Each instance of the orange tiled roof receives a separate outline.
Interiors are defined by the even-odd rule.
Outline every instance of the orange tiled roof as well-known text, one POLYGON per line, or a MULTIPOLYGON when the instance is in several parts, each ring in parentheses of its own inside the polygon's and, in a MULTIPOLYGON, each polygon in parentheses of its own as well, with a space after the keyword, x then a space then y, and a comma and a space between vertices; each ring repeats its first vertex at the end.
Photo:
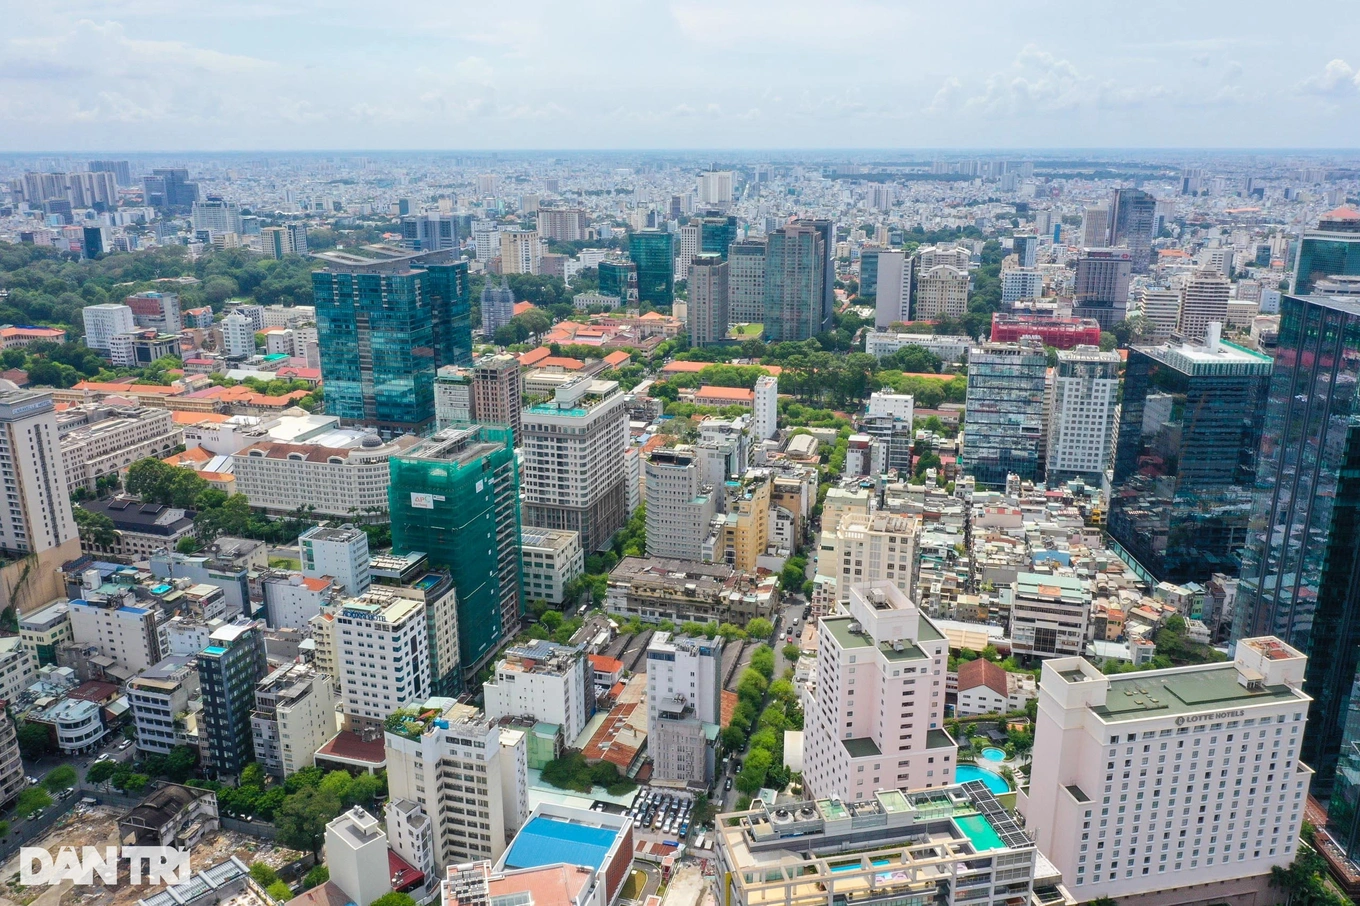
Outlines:
POLYGON ((551 350, 545 346, 541 346, 521 354, 519 357, 519 362, 522 367, 529 367, 551 356, 551 350))
POLYGON ((754 402, 754 391, 749 389, 713 386, 704 386, 699 389, 695 396, 695 400, 714 400, 748 402, 754 402))
POLYGON ((513 315, 520 315, 537 308, 532 303, 525 301, 521 302, 515 303, 513 310, 513 315))

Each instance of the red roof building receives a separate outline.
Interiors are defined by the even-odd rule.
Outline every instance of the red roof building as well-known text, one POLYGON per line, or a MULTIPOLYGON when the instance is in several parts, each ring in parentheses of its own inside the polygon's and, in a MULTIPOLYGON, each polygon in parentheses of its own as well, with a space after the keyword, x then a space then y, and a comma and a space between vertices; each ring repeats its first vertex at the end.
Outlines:
POLYGON ((993 317, 990 339, 994 342, 1016 342, 1027 336, 1039 336, 1045 346, 1051 346, 1061 350, 1067 350, 1079 345, 1089 345, 1098 346, 1100 341, 1100 325, 1093 319, 1064 318, 995 313, 993 317))

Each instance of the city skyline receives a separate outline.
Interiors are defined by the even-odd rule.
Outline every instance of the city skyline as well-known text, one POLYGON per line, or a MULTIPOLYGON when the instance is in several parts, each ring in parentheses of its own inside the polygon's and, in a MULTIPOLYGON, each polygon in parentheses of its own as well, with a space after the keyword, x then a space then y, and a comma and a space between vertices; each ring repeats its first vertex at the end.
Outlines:
POLYGON ((1258 147, 1266 135, 1306 148, 1347 147, 1360 138, 1360 59, 1354 50, 1360 27, 1343 2, 1310 3, 1311 14, 1284 18, 1265 4, 1206 3, 1189 23, 1169 3, 1109 11, 1096 31, 1070 2, 1039 18, 1008 4, 990 9, 988 27, 965 29, 944 9, 866 2, 844 4, 832 29, 817 4, 675 2, 664 5, 600 2, 560 9, 552 4, 526 4, 490 17, 408 1, 375 9, 352 4, 321 19, 309 8, 230 3, 202 10, 132 0, 12 10, 10 36, 0 44, 0 151, 155 149, 564 148, 1034 147, 1065 133, 1097 147, 1258 147), (819 65, 787 66, 816 53, 819 65), (610 55, 586 52, 599 41, 610 55))

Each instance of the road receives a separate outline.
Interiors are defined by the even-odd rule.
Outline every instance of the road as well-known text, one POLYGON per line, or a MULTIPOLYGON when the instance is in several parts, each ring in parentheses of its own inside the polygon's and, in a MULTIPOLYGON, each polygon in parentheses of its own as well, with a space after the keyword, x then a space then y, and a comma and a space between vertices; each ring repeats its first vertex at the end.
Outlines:
POLYGON ((775 644, 775 677, 782 677, 786 669, 793 666, 794 662, 786 660, 782 650, 789 642, 789 636, 793 635, 793 641, 797 643, 802 627, 802 615, 806 603, 801 594, 793 594, 786 597, 776 625, 777 632, 775 644))
POLYGON ((30 821, 25 815, 13 814, 9 819, 11 826, 10 835, 4 838, 3 845, 12 845, 16 839, 21 843, 25 843, 46 831, 58 817, 80 798, 84 789, 95 790, 96 786, 83 783, 87 770, 101 754, 109 754, 114 760, 130 764, 136 752, 135 745, 119 751, 118 746, 124 739, 121 735, 111 734, 99 749, 77 756, 54 755, 26 763, 27 774, 42 783, 50 772, 63 765, 68 765, 75 769, 80 780, 77 784, 77 792, 65 800, 59 800, 44 810, 44 814, 34 821, 30 821))

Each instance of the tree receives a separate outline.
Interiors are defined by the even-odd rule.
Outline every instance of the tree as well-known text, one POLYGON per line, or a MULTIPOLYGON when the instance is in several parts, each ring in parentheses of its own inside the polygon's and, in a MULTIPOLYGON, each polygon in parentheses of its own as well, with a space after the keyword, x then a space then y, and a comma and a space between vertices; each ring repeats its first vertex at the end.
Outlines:
POLYGON ((1116 335, 1110 332, 1102 331, 1100 334, 1099 344, 1101 351, 1111 351, 1117 348, 1119 344, 1116 335))
POLYGON ((16 802, 16 813, 26 815, 34 811, 50 806, 53 800, 46 791, 38 787, 29 787, 20 793, 16 802))
POLYGON ((114 761, 109 760, 105 761, 98 761, 89 768, 86 773, 86 779, 87 783, 103 784, 112 779, 122 766, 114 761))
POLYGON ((768 681, 773 677, 775 661, 773 650, 767 645, 762 644, 752 651, 750 664, 751 668, 757 671, 768 681))
POLYGON ((391 892, 380 897, 373 901, 372 906, 415 906, 415 900, 408 894, 400 892, 391 892))
POLYGON ((113 522, 107 515, 89 510, 79 505, 74 505, 72 511, 81 541, 89 545, 105 548, 112 548, 117 543, 117 533, 113 522))
POLYGON ((61 765, 47 774, 43 781, 44 786, 50 791, 55 792, 77 785, 78 777, 76 771, 68 765, 61 765))
POLYGON ((329 880, 330 875, 328 866, 323 864, 314 866, 306 875, 303 882, 305 889, 310 889, 325 883, 329 880))
POLYGON ((187 535, 179 539, 176 545, 176 552, 183 554, 194 554, 200 547, 200 541, 191 535, 187 535))
POLYGON ((266 888, 280 880, 276 871, 271 867, 265 863, 256 861, 252 863, 249 868, 250 875, 257 883, 266 888))
POLYGON ((746 632, 748 637, 754 639, 767 639, 773 634, 774 628, 772 623, 764 618, 758 617, 747 623, 746 632))
POLYGON ((748 753, 736 778, 735 785, 740 792, 754 796, 765 783, 766 776, 773 762, 773 757, 768 749, 753 749, 748 753))
POLYGON ((293 893, 289 885, 280 880, 268 885, 266 892, 277 901, 282 902, 287 902, 293 898, 293 893))
POLYGON ((44 725, 33 723, 21 722, 17 728, 18 743, 25 759, 34 761, 52 753, 55 749, 51 741, 49 728, 44 725))
POLYGON ((275 816, 275 823, 278 833, 278 840, 285 845, 297 850, 319 854, 324 838, 326 824, 342 812, 341 800, 333 794, 313 788, 304 788, 287 798, 275 816))
POLYGON ((786 661, 797 661, 801 655, 801 648, 796 643, 788 643, 782 648, 781 653, 786 661))

